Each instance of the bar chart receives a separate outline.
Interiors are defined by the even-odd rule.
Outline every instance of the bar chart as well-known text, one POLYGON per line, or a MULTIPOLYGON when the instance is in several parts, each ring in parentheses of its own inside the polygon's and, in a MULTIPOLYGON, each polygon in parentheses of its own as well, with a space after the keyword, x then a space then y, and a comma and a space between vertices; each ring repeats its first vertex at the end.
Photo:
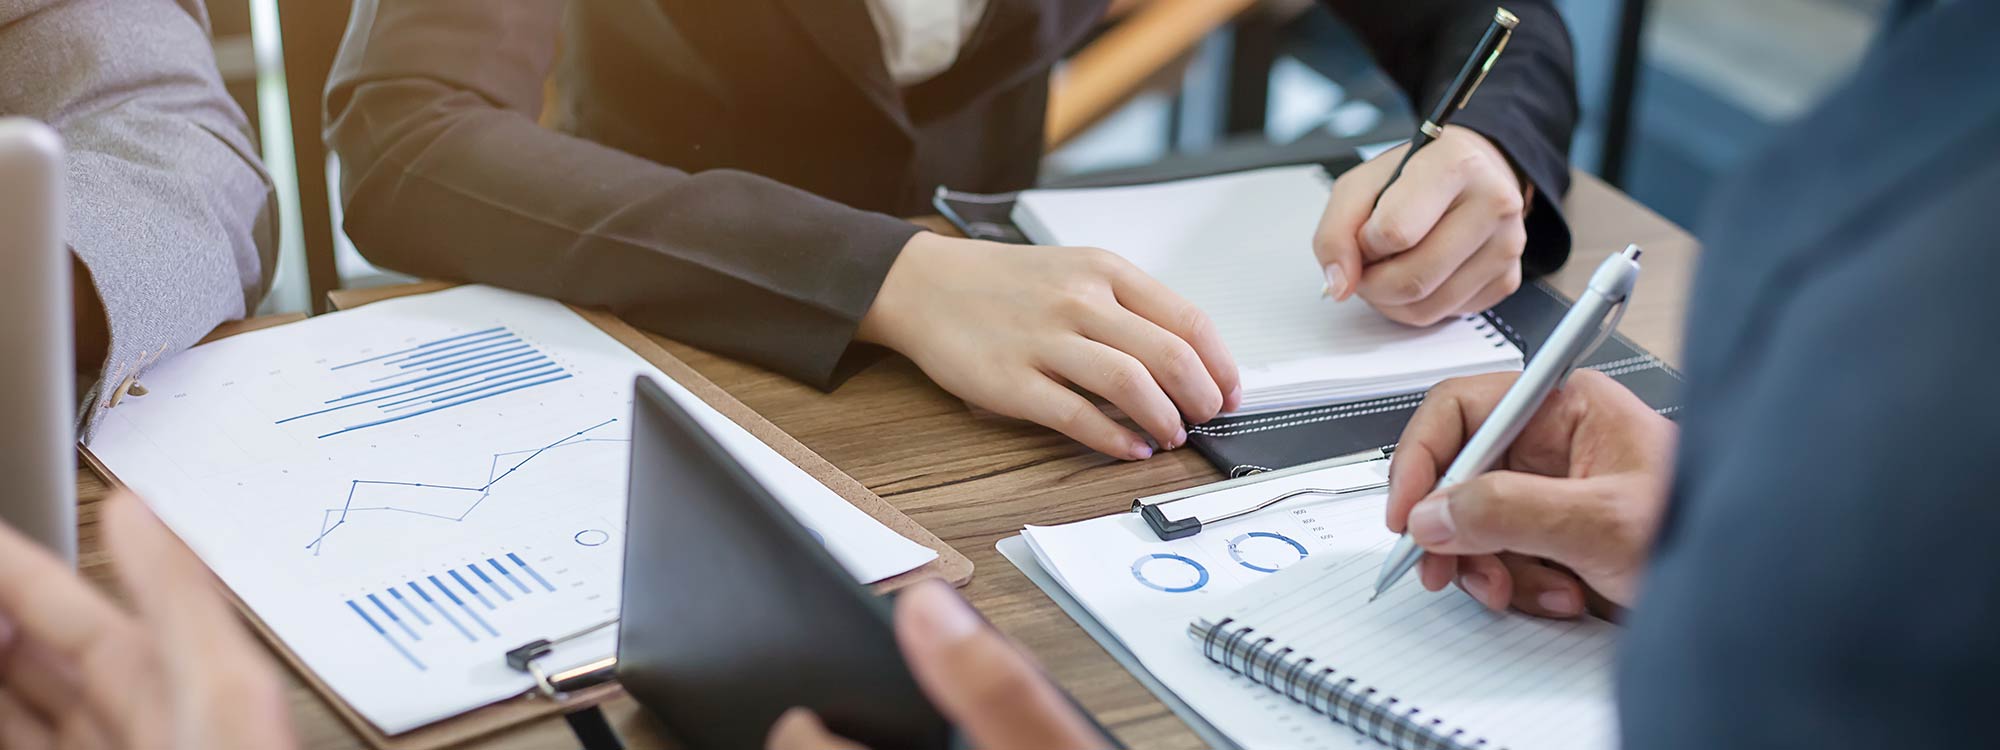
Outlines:
POLYGON ((275 420, 280 425, 311 419, 328 431, 315 437, 324 439, 390 424, 571 378, 572 374, 529 341, 504 325, 435 339, 423 343, 330 366, 329 370, 357 381, 357 390, 327 399, 315 409, 275 420))
MULTIPOLYGON (((515 645, 502 639, 504 630, 494 624, 497 616, 513 603, 527 604, 535 597, 558 593, 558 587, 519 554, 511 551, 427 573, 344 600, 345 607, 359 618, 364 634, 382 640, 411 667, 421 672, 430 670, 428 653, 434 651, 439 640, 471 644, 491 641, 499 653, 515 645)), ((535 636, 517 633, 513 640, 528 640, 535 636)))

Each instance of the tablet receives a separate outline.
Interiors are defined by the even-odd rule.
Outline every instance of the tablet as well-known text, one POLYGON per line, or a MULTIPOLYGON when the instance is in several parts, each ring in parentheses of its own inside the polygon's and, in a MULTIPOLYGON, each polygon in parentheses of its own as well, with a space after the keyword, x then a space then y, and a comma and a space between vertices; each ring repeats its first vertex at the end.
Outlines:
POLYGON ((692 748, 762 748, 769 729, 782 712, 797 705, 814 710, 832 731, 875 750, 950 748, 953 732, 911 678, 894 637, 890 604, 855 581, 814 537, 662 388, 642 376, 635 387, 617 674, 624 687, 665 724, 669 735, 692 748))
POLYGON ((71 256, 63 240, 63 146, 57 134, 43 123, 17 118, 0 119, 0 270, 0 366, 0 477, 0 521, 37 540, 67 561, 75 563, 76 526, 74 421, 76 416, 71 256))

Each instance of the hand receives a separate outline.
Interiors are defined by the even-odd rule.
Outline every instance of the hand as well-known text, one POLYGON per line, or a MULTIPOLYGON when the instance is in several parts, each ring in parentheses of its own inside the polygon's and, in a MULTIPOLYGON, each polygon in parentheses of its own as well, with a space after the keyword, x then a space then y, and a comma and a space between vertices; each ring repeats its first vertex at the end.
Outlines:
POLYGON ((1623 607, 1632 603, 1664 505, 1671 474, 1676 427, 1611 378, 1592 370, 1578 370, 1549 397, 1493 471, 1458 485, 1432 491, 1445 469, 1519 375, 1504 373, 1446 381, 1433 389, 1410 420, 1392 460, 1387 518, 1390 530, 1408 533, 1427 553, 1419 565, 1423 586, 1435 592, 1456 578, 1461 588, 1495 611, 1511 606, 1536 615, 1565 618, 1585 613, 1586 588, 1623 607))
POLYGON ((1401 146, 1345 173, 1337 180, 1313 241, 1314 252, 1325 271, 1329 296, 1343 300, 1357 293, 1389 319, 1412 325, 1430 325, 1451 316, 1484 311, 1519 288, 1526 233, 1523 219, 1526 202, 1523 185, 1505 156, 1485 136, 1457 126, 1446 126, 1440 138, 1418 151, 1392 186, 1381 192, 1409 145, 1401 146))
POLYGON ((132 496, 121 493, 105 502, 100 515, 125 588, 134 600, 136 616, 119 608, 68 568, 12 529, 0 524, 0 747, 22 750, 65 748, 144 748, 156 750, 281 749, 296 746, 285 697, 272 667, 219 597, 207 569, 132 496))
POLYGON ((940 386, 972 404, 1050 427, 1104 454, 1135 460, 1152 456, 1152 447, 1067 386, 1072 385, 1107 399, 1168 450, 1186 443, 1183 422, 1200 424, 1237 405, 1241 398, 1236 366, 1210 320, 1199 309, 1113 253, 1088 248, 1024 247, 944 237, 926 232, 914 236, 900 253, 857 333, 857 339, 890 347, 910 358, 940 386))
MULTIPOLYGON (((896 601, 895 625, 899 644, 919 684, 938 709, 978 747, 987 750, 1086 750, 1111 746, 1022 653, 989 626, 945 584, 930 580, 907 589, 896 601)), ((811 711, 796 707, 778 719, 767 741, 767 750, 823 750, 856 748, 860 745, 829 733, 811 711)))

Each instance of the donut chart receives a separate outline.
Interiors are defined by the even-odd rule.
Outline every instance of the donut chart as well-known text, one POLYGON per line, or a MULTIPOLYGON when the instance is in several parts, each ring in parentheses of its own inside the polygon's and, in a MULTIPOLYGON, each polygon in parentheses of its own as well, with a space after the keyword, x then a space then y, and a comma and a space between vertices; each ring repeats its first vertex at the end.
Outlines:
POLYGON ((586 529, 576 533, 573 537, 573 541, 579 545, 587 547, 594 547, 606 544, 610 539, 609 533, 599 529, 586 529))
POLYGON ((1269 574, 1309 556, 1306 546, 1291 538, 1274 532, 1254 531, 1233 537, 1229 543, 1229 555, 1238 563, 1248 569, 1269 574))
POLYGON ((1167 593, 1186 593, 1198 590, 1205 586, 1210 580, 1209 570, 1194 560, 1177 554, 1165 553, 1153 553, 1139 558, 1131 564, 1131 573, 1139 583, 1155 590, 1167 593))

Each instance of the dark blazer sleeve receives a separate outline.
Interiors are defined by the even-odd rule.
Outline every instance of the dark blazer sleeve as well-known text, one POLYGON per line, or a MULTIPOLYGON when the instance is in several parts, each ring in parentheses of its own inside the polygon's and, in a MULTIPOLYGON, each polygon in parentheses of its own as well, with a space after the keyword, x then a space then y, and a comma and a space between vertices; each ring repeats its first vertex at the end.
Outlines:
POLYGON ((754 174, 722 169, 691 174, 538 126, 545 79, 555 58, 563 0, 426 0, 422 2, 359 0, 328 86, 326 139, 341 159, 345 230, 363 254, 376 264, 422 277, 479 282, 610 310, 639 326, 765 366, 820 387, 832 387, 850 370, 853 334, 903 244, 919 228, 889 216, 860 211, 754 174))
MULTIPOLYGON (((1507 48, 1468 106, 1454 117, 1453 123, 1481 133, 1499 147, 1534 187, 1535 196, 1526 221, 1529 240, 1524 266, 1531 276, 1558 269, 1567 258, 1572 238, 1561 212, 1561 201, 1570 186, 1568 152, 1578 115, 1572 43, 1563 20, 1549 0, 1509 0, 1503 5, 1522 19, 1507 48)), ((1322 0, 1360 35, 1379 63, 1420 111, 1428 111, 1441 97, 1492 19, 1494 0, 1322 0)))

